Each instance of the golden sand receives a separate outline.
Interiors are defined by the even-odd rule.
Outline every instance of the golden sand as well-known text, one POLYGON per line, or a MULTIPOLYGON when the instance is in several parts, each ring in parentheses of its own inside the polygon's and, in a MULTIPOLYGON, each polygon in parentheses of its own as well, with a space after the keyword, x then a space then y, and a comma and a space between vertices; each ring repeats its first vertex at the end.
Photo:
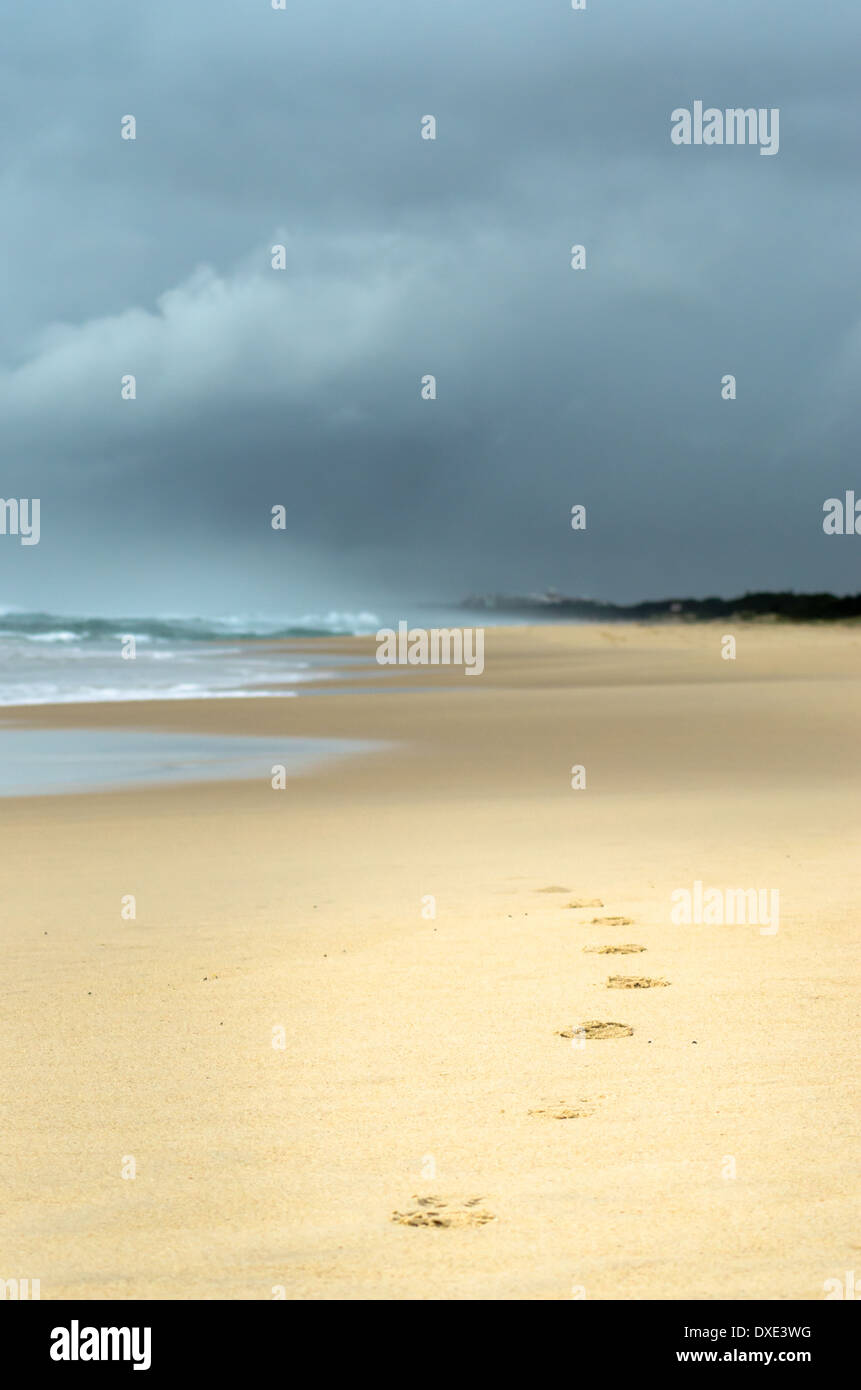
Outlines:
MULTIPOLYGON (((858 778, 861 629, 703 626, 489 630, 482 678, 443 669, 369 670, 365 693, 306 698, 6 710, 25 723, 378 738, 395 746, 290 780, 282 792, 260 781, 1 801, 3 928, 0 1276, 41 1279, 42 1298, 301 1299, 568 1299, 581 1286, 588 1298, 821 1299, 824 1281, 858 1265, 853 1203, 857 1157, 855 1001, 861 897, 858 778), (780 930, 764 936, 755 925, 673 925, 670 894, 695 882, 779 889, 780 930), (597 906, 647 950, 649 982, 672 980, 672 989, 633 989, 613 997, 627 1033, 608 1042, 554 1034, 605 1020, 607 970, 595 948, 618 948, 618 927, 595 920, 597 906), (722 631, 737 633, 737 660, 720 659, 722 631), (586 790, 571 790, 572 766, 586 767, 586 790), (121 899, 135 894, 137 918, 122 919, 121 899)), ((372 642, 346 638, 323 648, 371 653, 372 642)))

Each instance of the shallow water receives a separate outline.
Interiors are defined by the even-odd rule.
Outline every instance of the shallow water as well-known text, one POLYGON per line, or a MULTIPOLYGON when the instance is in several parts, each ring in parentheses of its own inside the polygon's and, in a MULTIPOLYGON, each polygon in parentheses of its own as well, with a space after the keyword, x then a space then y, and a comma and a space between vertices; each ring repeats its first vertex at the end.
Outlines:
POLYGON ((53 794, 124 788, 128 786, 254 778, 271 783, 273 765, 283 765, 288 779, 342 756, 370 751, 382 745, 356 740, 279 737, 201 735, 128 730, 30 729, 0 726, 0 796, 53 794))

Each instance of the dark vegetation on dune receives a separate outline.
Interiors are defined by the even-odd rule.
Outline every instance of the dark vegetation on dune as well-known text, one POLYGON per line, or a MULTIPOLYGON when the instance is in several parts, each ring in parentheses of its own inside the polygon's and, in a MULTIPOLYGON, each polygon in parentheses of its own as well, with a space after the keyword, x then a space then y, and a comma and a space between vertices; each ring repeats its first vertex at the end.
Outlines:
POLYGON ((545 594, 524 596, 484 595, 467 597, 461 604, 462 608, 563 619, 591 619, 599 621, 702 621, 714 619, 790 621, 797 622, 846 620, 861 617, 861 594, 839 597, 830 593, 758 592, 735 598, 671 598, 624 605, 583 598, 567 597, 549 589, 545 594))

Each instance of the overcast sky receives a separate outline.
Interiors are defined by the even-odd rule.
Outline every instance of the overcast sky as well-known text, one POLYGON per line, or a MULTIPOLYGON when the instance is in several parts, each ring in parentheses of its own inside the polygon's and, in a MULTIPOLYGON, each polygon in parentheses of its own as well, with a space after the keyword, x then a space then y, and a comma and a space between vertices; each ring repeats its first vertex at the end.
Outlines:
POLYGON ((292 0, 279 12, 267 0, 5 1, 1 52, 3 258, 0 327, 1 496, 41 498, 41 543, 0 536, 0 603, 68 611, 284 614, 546 588, 619 601, 773 588, 861 590, 861 538, 823 535, 823 500, 860 486, 858 413, 861 331, 858 285, 861 6, 854 0, 589 0, 581 13, 566 0, 292 0), (780 152, 764 158, 757 147, 675 146, 669 138, 672 110, 704 106, 780 108, 780 152), (587 506, 587 530, 569 529, 573 503, 587 506), (121 400, 120 377, 135 374, 138 399, 121 400), (271 530, 270 507, 287 507, 287 531, 271 530), (587 269, 570 269, 573 243, 586 245, 587 269), (421 377, 437 377, 437 400, 420 399, 421 377), (287 270, 271 269, 273 244, 286 244, 287 270), (737 400, 721 400, 723 375, 737 376, 737 400), (420 139, 421 117, 436 117, 437 140, 420 139), (135 115, 137 140, 120 139, 121 118, 135 115))

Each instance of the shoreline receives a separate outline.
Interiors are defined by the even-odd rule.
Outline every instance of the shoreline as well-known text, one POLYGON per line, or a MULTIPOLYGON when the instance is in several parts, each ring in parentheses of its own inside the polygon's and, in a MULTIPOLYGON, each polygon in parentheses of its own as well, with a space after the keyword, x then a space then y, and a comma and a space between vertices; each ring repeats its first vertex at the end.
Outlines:
POLYGON ((388 750, 321 767, 276 793, 265 779, 0 800, 7 989, 0 1014, 7 1121, 0 1148, 7 1202, 0 1224, 6 1276, 41 1278, 42 1298, 271 1298, 277 1286, 291 1299, 570 1299, 576 1285, 590 1298, 821 1299, 823 1282, 851 1267, 855 1163, 854 1022, 861 868, 846 850, 861 821, 850 757, 857 735, 861 640, 808 629, 744 630, 736 663, 722 662, 714 629, 488 629, 486 672, 474 681, 450 670, 385 671, 384 680, 342 698, 19 707, 23 725, 210 732, 387 739, 388 750), (670 919, 671 892, 695 883, 779 888, 780 930, 769 938, 750 925, 676 927, 670 919), (634 1033, 575 1046, 557 1033, 585 1019, 618 1020, 634 1033), (439 1199, 450 1230, 399 1223, 439 1199), (607 989, 616 973, 669 980, 664 988, 607 989), (642 945, 640 954, 605 956, 584 947, 642 945), (573 763, 586 765, 587 790, 570 789, 573 763), (121 901, 136 896, 136 919, 122 919, 121 901), (811 1115, 828 1144, 812 1148, 811 1115))

